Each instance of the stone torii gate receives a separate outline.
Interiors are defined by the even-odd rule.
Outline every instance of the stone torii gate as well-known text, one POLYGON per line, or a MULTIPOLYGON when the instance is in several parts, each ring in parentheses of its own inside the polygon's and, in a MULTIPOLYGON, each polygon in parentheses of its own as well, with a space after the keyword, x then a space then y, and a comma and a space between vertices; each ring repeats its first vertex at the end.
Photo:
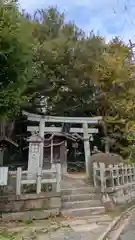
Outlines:
MULTIPOLYGON (((89 176, 90 156, 91 156, 90 149, 90 144, 89 139, 91 134, 96 133, 98 133, 98 129, 94 128, 89 128, 89 126, 87 125, 94 124, 98 124, 102 119, 102 117, 72 117, 52 116, 46 116, 35 114, 30 113, 23 111, 23 114, 28 117, 26 118, 30 121, 37 122, 39 122, 39 127, 28 127, 27 130, 31 132, 39 132, 39 135, 41 139, 44 139, 44 133, 46 132, 51 133, 58 132, 62 132, 62 127, 46 127, 45 124, 46 122, 55 123, 65 123, 78 124, 82 124, 82 128, 71 128, 70 131, 72 133, 83 133, 84 146, 85 158, 85 163, 87 176, 89 176)), ((43 159, 44 143, 42 140, 40 143, 40 160, 39 164, 42 168, 43 163, 43 159)))

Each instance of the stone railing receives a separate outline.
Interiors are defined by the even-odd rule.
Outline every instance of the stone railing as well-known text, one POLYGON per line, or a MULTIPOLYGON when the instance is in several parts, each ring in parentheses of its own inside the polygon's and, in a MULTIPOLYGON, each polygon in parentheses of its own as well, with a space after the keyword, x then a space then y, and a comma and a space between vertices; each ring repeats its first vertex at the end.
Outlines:
POLYGON ((93 165, 93 171, 94 185, 95 187, 100 186, 102 192, 111 191, 112 189, 112 191, 121 186, 130 185, 135 184, 135 166, 134 164, 128 165, 121 164, 117 165, 110 165, 107 167, 106 168, 104 163, 99 163, 99 165, 95 163, 93 165))
POLYGON ((57 164, 52 166, 52 168, 47 170, 42 170, 40 167, 36 175, 32 175, 27 172, 29 171, 24 171, 20 168, 17 169, 17 171, 9 171, 5 168, 1 169, 0 174, 1 172, 0 184, 1 182, 0 191, 0 210, 1 218, 6 221, 7 220, 23 220, 38 219, 42 219, 47 218, 51 216, 55 216, 60 214, 61 204, 60 181, 61 183, 61 166, 58 162, 57 164), (7 181, 7 185, 5 184, 7 181))
POLYGON ((93 166, 93 176, 94 186, 100 188, 101 193, 104 194, 108 194, 112 198, 115 203, 124 203, 127 201, 129 202, 135 199, 135 165, 133 164, 127 164, 109 165, 107 168, 104 163, 94 163, 93 166))
POLYGON ((56 188, 55 190, 56 192, 60 192, 61 171, 61 165, 58 163, 54 165, 53 166, 52 168, 47 170, 43 170, 42 168, 38 168, 37 174, 35 175, 29 174, 28 171, 22 171, 22 169, 21 168, 17 168, 17 171, 9 171, 10 178, 11 177, 15 177, 16 181, 16 194, 17 196, 21 195, 21 190, 24 185, 27 186, 31 185, 35 185, 36 187, 36 193, 39 194, 41 193, 42 185, 45 184, 51 184, 55 183, 56 184, 56 188))

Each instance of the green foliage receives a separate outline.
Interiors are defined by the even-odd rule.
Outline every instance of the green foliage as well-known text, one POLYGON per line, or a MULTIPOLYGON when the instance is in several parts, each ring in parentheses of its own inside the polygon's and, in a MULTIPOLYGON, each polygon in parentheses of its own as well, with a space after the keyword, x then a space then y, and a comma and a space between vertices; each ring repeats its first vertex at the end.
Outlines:
POLYGON ((106 50, 101 56, 100 59, 100 65, 97 66, 98 75, 98 79, 100 91, 98 98, 99 98, 100 105, 96 106, 100 108, 100 114, 103 116, 108 128, 108 132, 110 137, 114 139, 115 141, 113 145, 113 150, 122 153, 126 158, 127 154, 127 147, 131 145, 128 138, 127 140, 127 135, 124 133, 128 133, 131 128, 133 129, 134 124, 135 112, 135 107, 134 103, 135 95, 135 75, 134 77, 135 66, 132 61, 132 57, 131 50, 128 46, 119 40, 116 38, 107 45, 106 50))
POLYGON ((12 233, 11 231, 11 233, 5 230, 1 230, 0 233, 0 239, 3 240, 19 240, 20 239, 20 235, 19 237, 17 233, 12 233))
POLYGON ((32 76, 32 70, 31 72, 32 66, 32 30, 30 25, 26 19, 22 16, 17 7, 16 4, 11 2, 7 4, 4 3, 0 5, 0 118, 13 118, 15 114, 19 111, 20 107, 25 101, 27 96, 23 94, 32 76))
POLYGON ((92 111, 96 89, 95 88, 95 65, 99 55, 103 52, 104 46, 104 40, 91 34, 90 38, 86 38, 84 33, 73 23, 65 23, 64 18, 64 14, 60 14, 56 9, 49 8, 51 9, 36 12, 33 22, 34 22, 34 29, 33 34, 36 44, 34 54, 34 69, 36 69, 34 77, 36 81, 34 85, 27 91, 34 94, 32 100, 33 109, 38 108, 40 100, 46 97, 47 99, 48 112, 52 114, 57 114, 64 115, 62 114, 81 115, 92 115, 93 111, 92 111))

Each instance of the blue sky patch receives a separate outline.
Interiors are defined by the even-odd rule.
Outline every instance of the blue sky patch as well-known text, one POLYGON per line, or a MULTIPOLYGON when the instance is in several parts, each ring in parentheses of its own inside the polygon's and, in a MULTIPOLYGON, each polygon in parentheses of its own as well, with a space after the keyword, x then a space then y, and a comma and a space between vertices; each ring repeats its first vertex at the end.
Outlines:
POLYGON ((46 0, 20 0, 20 6, 30 12, 32 12, 38 8, 45 8, 49 6, 57 6, 60 11, 64 11, 66 15, 66 19, 73 21, 87 33, 88 33, 93 29, 95 33, 98 33, 105 37, 107 41, 113 37, 118 36, 127 43, 130 38, 134 43, 135 39, 135 0, 49 0, 49 5, 46 0))

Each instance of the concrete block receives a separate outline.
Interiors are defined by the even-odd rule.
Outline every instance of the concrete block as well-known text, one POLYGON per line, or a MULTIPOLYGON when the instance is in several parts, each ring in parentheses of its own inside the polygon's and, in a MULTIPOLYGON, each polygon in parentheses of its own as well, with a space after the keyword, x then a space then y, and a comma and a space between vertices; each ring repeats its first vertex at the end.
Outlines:
POLYGON ((50 199, 50 208, 61 208, 61 198, 55 197, 57 198, 54 197, 50 199))
POLYGON ((47 210, 53 208, 61 208, 61 197, 42 198, 38 197, 40 198, 36 197, 38 198, 28 199, 30 198, 23 200, 17 200, 3 201, 1 204, 1 211, 6 212, 23 212, 31 210, 41 209, 45 209, 47 210))

